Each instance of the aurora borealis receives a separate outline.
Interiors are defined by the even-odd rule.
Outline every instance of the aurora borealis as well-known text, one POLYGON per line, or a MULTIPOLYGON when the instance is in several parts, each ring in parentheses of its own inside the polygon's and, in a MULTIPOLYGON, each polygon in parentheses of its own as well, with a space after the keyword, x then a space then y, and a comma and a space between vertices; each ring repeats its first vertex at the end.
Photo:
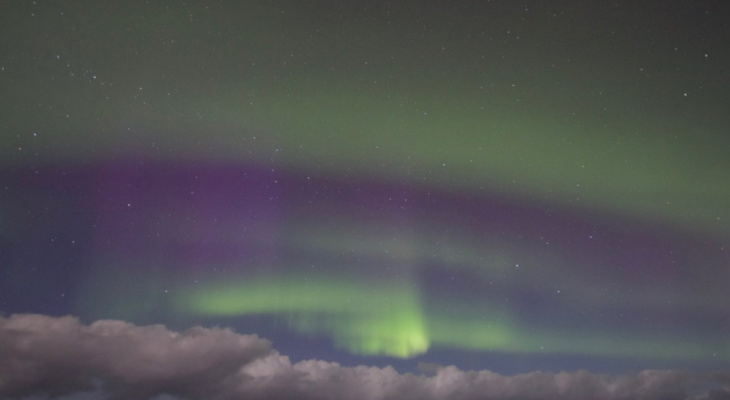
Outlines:
MULTIPOLYGON (((167 343, 168 330, 143 327, 159 323, 222 360, 231 353, 219 370, 255 378, 309 372, 321 379, 325 363, 336 374, 371 366, 395 383, 436 366, 436 376, 471 369, 508 375, 588 370, 592 373, 621 374, 644 370, 720 371, 730 363, 730 163, 730 102, 728 5, 721 2, 566 2, 275 2, 215 3, 14 2, 1 6, 0 122, 0 326, 58 332, 82 332, 100 343, 167 343), (206 338, 256 347, 251 351, 220 350, 206 338), (267 352, 265 338, 292 361, 267 352)), ((0 380, 0 398, 33 398, 34 388, 0 380)), ((167 390, 152 384, 139 399, 163 393, 181 398, 207 398, 191 389, 167 390)), ((101 382, 136 382, 121 370, 99 364, 101 382)), ((271 392, 242 385, 235 394, 264 398, 310 390, 271 392)), ((197 353, 184 345, 166 344, 163 352, 139 353, 140 360, 169 351, 185 358, 197 353)), ((407 381, 440 399, 429 381, 407 381)), ((80 342, 78 351, 95 360, 95 350, 80 342)), ((15 346, 16 335, 1 335, 0 344, 15 346)), ((730 380, 713 376, 709 381, 726 386, 730 380)), ((20 369, 4 366, 0 350, 0 373, 20 369)))
MULTIPOLYGON (((280 329, 331 338, 334 345, 356 354, 411 357, 425 353, 432 346, 483 351, 547 354, 569 354, 690 361, 722 359, 729 349, 722 335, 727 257, 722 244, 713 234, 671 228, 671 224, 605 215, 502 196, 379 181, 323 178, 233 167, 167 167, 144 164, 119 164, 91 172, 82 167, 59 172, 46 170, 27 178, 26 189, 38 188, 53 198, 68 190, 90 194, 82 203, 86 229, 72 243, 94 268, 79 272, 74 307, 86 316, 132 319, 218 317, 230 322, 248 316, 269 316, 280 329), (686 265, 698 265, 705 273, 685 271, 686 265)), ((59 209, 52 214, 73 214, 71 209, 59 209)), ((45 238, 54 244, 60 237, 45 238)))

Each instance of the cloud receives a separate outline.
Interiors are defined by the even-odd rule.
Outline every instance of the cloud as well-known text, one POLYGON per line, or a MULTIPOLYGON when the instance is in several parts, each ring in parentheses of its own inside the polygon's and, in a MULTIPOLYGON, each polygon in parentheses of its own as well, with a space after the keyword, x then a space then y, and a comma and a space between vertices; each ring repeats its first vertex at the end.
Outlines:
POLYGON ((144 398, 163 392, 196 396, 215 392, 223 387, 225 378, 236 373, 240 367, 269 353, 271 349, 270 342, 255 336, 240 335, 226 329, 196 327, 181 333, 172 332, 160 325, 139 327, 122 321, 102 320, 87 326, 74 317, 55 318, 39 315, 14 315, 8 318, 0 317, 0 396, 18 397, 40 391, 54 395, 92 389, 94 379, 101 379, 109 389, 121 397, 144 398))
POLYGON ((391 367, 345 367, 333 362, 310 360, 292 363, 289 358, 272 349, 270 342, 253 335, 240 335, 228 329, 195 327, 181 333, 173 332, 160 325, 137 326, 121 321, 99 321, 87 326, 72 316, 58 318, 39 315, 15 315, 0 318, 0 398, 13 398, 46 393, 53 397, 96 390, 103 381, 103 390, 120 399, 146 399, 165 394, 187 399, 351 399, 355 400, 394 399, 461 399, 505 399, 679 400, 730 399, 730 370, 699 374, 681 371, 646 371, 624 376, 610 376, 583 371, 554 373, 538 372, 507 376, 488 371, 463 371, 453 366, 424 365, 427 375, 401 374, 391 367))

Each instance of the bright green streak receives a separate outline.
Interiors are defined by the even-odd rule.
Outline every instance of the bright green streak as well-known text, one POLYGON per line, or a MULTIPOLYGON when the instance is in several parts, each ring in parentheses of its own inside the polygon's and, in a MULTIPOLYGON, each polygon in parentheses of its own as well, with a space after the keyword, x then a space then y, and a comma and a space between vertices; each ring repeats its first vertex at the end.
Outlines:
POLYGON ((286 314, 293 329, 303 333, 331 333, 337 346, 359 354, 384 354, 401 357, 407 357, 425 352, 429 345, 424 314, 421 308, 419 294, 413 287, 406 283, 359 282, 339 281, 325 278, 311 279, 290 277, 283 279, 248 279, 233 284, 215 285, 183 297, 179 301, 180 306, 194 313, 220 316, 231 315, 286 314))
MULTIPOLYGON (((661 359, 701 359, 710 357, 706 346, 694 346, 678 337, 657 338, 652 336, 628 335, 615 332, 574 332, 524 324, 519 322, 507 309, 488 304, 466 304, 462 301, 448 301, 441 299, 429 312, 425 311, 422 297, 417 288, 405 281, 386 282, 369 279, 336 279, 318 276, 300 277, 279 278, 262 277, 209 285, 178 295, 176 304, 181 311, 198 315, 229 316, 262 315, 276 315, 285 318, 290 329, 303 334, 330 335, 336 346, 356 354, 371 355, 384 355, 406 358, 424 353, 433 345, 475 350, 500 351, 519 353, 553 353, 604 356, 641 357, 661 359)), ((730 344, 717 343, 712 350, 716 357, 730 357, 730 344)))

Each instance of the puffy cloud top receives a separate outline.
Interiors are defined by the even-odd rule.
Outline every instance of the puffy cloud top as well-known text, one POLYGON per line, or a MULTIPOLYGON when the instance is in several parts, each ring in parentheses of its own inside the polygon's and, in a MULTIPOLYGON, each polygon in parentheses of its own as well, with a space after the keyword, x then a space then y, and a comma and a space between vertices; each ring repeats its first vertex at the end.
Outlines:
POLYGON ((92 388, 94 378, 103 380, 114 392, 123 397, 146 398, 157 393, 165 392, 195 397, 217 392, 226 378, 236 373, 242 365, 246 365, 270 352, 270 342, 256 336, 240 335, 228 329, 196 327, 181 333, 172 332, 160 325, 139 327, 125 322, 102 320, 87 326, 74 317, 55 318, 39 315, 14 315, 9 318, 0 318, 0 395, 13 397, 44 391, 54 395, 92 388))
POLYGON ((511 376, 505 376, 489 371, 463 371, 453 366, 428 365, 428 375, 401 374, 391 367, 344 367, 338 364, 319 360, 310 360, 294 363, 271 348, 270 342, 253 335, 240 335, 228 329, 195 327, 181 333, 171 331, 161 325, 137 326, 121 321, 102 320, 86 326, 74 317, 51 317, 40 315, 15 315, 0 318, 0 398, 19 398, 35 394, 58 396, 94 390, 94 382, 103 382, 103 389, 118 399, 146 399, 162 394, 188 399, 405 399, 500 399, 686 400, 730 399, 730 370, 699 374, 681 371, 646 371, 624 376, 610 376, 583 371, 554 373, 536 372, 511 376))

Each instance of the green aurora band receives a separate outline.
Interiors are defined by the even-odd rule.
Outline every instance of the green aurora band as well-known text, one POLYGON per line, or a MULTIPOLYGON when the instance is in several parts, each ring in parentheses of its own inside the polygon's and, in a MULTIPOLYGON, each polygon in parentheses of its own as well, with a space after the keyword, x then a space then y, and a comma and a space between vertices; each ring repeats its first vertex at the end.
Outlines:
MULTIPOLYGON (((599 269, 588 270, 563 256, 556 245, 537 254, 504 238, 484 239, 464 226, 446 223, 434 229, 435 221, 419 219, 417 214, 404 225, 381 218, 360 219, 335 213, 299 212, 289 217, 276 246, 298 254, 311 254, 324 257, 347 254, 341 264, 312 261, 315 265, 288 262, 256 265, 232 261, 204 266, 206 270, 226 271, 225 276, 209 277, 201 269, 177 274, 174 264, 155 269, 142 259, 108 269, 89 276, 89 292, 83 298, 104 299, 95 303, 83 302, 82 309, 104 315, 111 311, 126 319, 147 313, 153 304, 170 305, 177 316, 239 319, 258 316, 275 318, 280 329, 311 336, 330 338, 335 346, 355 354, 408 358, 422 354, 434 347, 508 353, 639 358, 663 360, 703 360, 730 357, 730 343, 721 339, 706 339, 675 331, 659 332, 650 328, 636 331, 632 324, 591 326, 576 307, 585 307, 595 314, 611 314, 621 310, 650 308, 654 310, 703 308, 715 313, 722 300, 717 293, 698 294, 689 287, 647 287, 645 282, 598 273, 599 269), (424 286, 424 267, 433 264, 444 274, 464 274, 474 285, 465 291, 435 292, 424 286), (500 289, 507 295, 523 292, 568 313, 558 313, 540 321, 521 311, 521 307, 496 296, 500 289), (553 285, 555 275, 561 276, 562 290, 558 296, 553 285), (566 315, 578 316, 574 322, 555 323, 566 315), (136 300, 128 296, 130 286, 139 291, 136 300), (451 232, 437 241, 439 229, 451 232), (131 268, 138 272, 133 276, 123 273, 131 268), (356 259, 369 260, 354 268, 356 259), (495 296, 482 296, 491 290, 495 296)), ((190 230, 179 230, 181 242, 192 243, 205 239, 190 230)), ((98 260, 99 265, 116 264, 112 260, 98 260)), ((256 246, 270 247, 264 240, 256 246)))
MULTIPOLYGON (((531 97, 537 108, 505 105, 504 93, 438 88, 415 91, 406 87, 391 86, 387 89, 359 87, 343 82, 312 78, 292 96, 291 84, 255 89, 260 83, 249 84, 257 94, 253 105, 239 95, 231 95, 224 100, 225 108, 196 102, 185 108, 185 115, 197 113, 203 122, 226 126, 241 126, 254 132, 277 132, 274 137, 230 138, 215 151, 230 154, 231 159, 240 159, 245 154, 229 152, 243 145, 249 152, 269 154, 265 149, 279 145, 283 152, 275 161, 292 170, 308 170, 313 159, 331 166, 323 170, 336 175, 376 176, 394 181, 445 187, 477 192, 485 188, 591 210, 600 209, 638 218, 664 221, 680 226, 729 234, 724 219, 730 190, 726 184, 725 153, 730 143, 717 127, 701 125, 669 116, 648 119, 636 109, 635 100, 620 93, 606 93, 604 101, 615 109, 611 112, 587 108, 575 116, 553 89, 509 93, 510 98, 531 97)), ((583 106, 572 104, 577 111, 583 106)))
POLYGON ((730 356, 730 344, 717 343, 713 355, 704 348, 689 346, 679 337, 659 337, 615 334, 607 337, 599 332, 581 333, 548 329, 538 331, 521 327, 506 309, 479 305, 479 311, 464 313, 463 309, 474 308, 468 305, 455 303, 450 307, 442 305, 437 311, 425 312, 419 290, 407 282, 371 282, 310 276, 297 278, 289 276, 285 278, 249 277, 218 284, 202 285, 197 289, 179 294, 175 302, 180 311, 196 315, 218 316, 277 315, 286 320, 289 328, 304 334, 330 334, 336 346, 360 355, 383 355, 406 358, 424 353, 433 345, 474 350, 501 351, 518 353, 573 354, 601 356, 646 357, 658 359, 702 359, 730 356), (462 310, 458 314, 450 313, 449 309, 462 310))
POLYGON ((425 352, 430 342, 424 313, 421 308, 418 290, 407 283, 390 283, 366 284, 325 278, 313 279, 306 277, 288 277, 284 279, 254 279, 248 278, 237 284, 212 285, 211 289, 197 291, 188 298, 183 298, 179 302, 193 312, 208 315, 282 314, 288 316, 289 327, 304 333, 332 333, 336 345, 354 353, 367 354, 385 354, 400 357, 407 357, 425 352))

